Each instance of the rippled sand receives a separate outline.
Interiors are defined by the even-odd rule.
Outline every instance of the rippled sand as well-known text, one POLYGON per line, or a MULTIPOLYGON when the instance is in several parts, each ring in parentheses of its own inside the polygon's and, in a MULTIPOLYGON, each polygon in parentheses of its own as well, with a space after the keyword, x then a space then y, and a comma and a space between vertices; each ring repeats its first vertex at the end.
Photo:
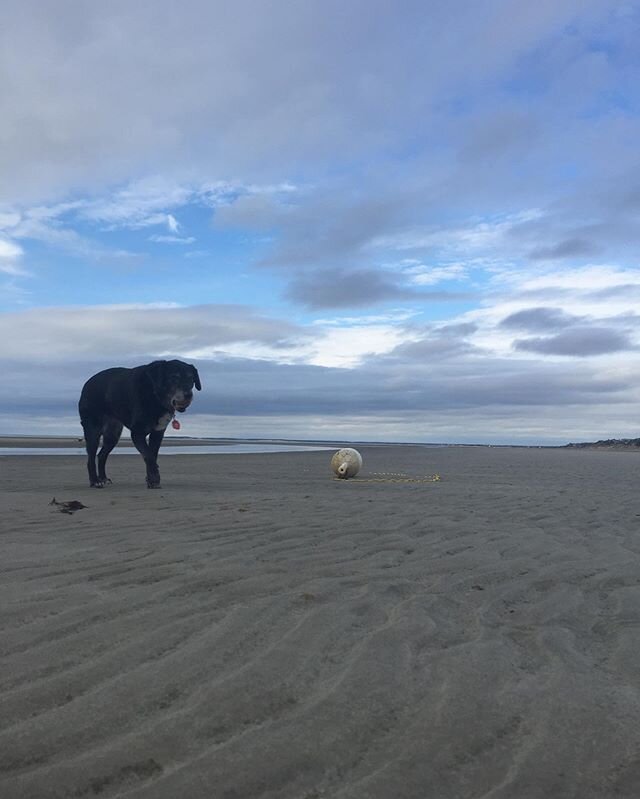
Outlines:
POLYGON ((403 472, 416 477, 439 472, 443 480, 433 483, 332 481, 328 453, 161 457, 162 491, 144 489, 142 461, 134 457, 113 459, 114 485, 102 491, 87 489, 82 458, 0 457, 2 488, 0 511, 0 795, 5 799, 84 797, 164 799, 432 799, 490 799, 639 797, 640 781, 640 456, 619 452, 474 448, 363 448, 363 479, 379 472, 403 472), (80 499, 88 507, 68 516, 47 503, 80 499))

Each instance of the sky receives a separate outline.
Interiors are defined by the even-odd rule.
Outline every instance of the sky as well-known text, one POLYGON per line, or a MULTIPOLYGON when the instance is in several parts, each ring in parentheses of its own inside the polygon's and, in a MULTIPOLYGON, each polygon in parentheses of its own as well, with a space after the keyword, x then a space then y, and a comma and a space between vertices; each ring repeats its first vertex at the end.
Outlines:
POLYGON ((183 435, 504 444, 559 444, 603 438, 640 436, 640 47, 640 2, 601 0, 466 0, 232 0, 109 2, 6 0, 0 41, 0 434, 81 434, 76 404, 85 379, 101 369, 175 357, 197 364, 204 388, 181 420, 183 435))

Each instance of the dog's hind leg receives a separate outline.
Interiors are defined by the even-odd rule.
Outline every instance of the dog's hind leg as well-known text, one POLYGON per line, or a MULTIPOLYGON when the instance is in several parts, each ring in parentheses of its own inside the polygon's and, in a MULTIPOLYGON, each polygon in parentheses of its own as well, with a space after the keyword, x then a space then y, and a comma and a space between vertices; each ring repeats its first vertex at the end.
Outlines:
POLYGON ((116 420, 111 418, 106 421, 102 429, 102 446, 98 455, 98 481, 104 485, 112 482, 106 475, 106 462, 109 455, 118 442, 122 433, 123 425, 116 420))
POLYGON ((87 466, 89 477, 90 487, 102 488, 104 484, 99 480, 96 468, 96 454, 98 449, 101 433, 102 425, 92 420, 82 419, 81 421, 83 429, 87 455, 87 466))

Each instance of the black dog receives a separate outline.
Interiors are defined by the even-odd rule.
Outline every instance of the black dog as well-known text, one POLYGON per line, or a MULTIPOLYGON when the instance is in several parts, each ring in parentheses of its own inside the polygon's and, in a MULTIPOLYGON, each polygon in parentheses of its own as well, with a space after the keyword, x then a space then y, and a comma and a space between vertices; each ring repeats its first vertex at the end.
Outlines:
POLYGON ((133 443, 145 460, 146 468, 146 480, 148 488, 160 488, 160 475, 157 463, 158 452, 167 426, 177 411, 183 413, 192 401, 194 384, 197 390, 202 390, 197 368, 179 360, 161 361, 133 368, 116 367, 99 372, 90 378, 83 387, 79 403, 79 411, 87 449, 90 486, 100 488, 110 482, 106 474, 106 459, 119 440, 124 426, 130 429, 133 443), (96 471, 96 453, 102 435, 102 447, 97 457, 98 467, 96 471))

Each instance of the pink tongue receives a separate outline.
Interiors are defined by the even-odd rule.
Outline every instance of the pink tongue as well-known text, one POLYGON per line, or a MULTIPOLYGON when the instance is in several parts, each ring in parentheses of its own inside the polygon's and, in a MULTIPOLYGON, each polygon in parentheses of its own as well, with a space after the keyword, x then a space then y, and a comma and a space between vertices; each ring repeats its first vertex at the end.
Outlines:
POLYGON ((177 430, 179 430, 181 426, 179 421, 175 419, 173 419, 171 423, 172 427, 177 430))

